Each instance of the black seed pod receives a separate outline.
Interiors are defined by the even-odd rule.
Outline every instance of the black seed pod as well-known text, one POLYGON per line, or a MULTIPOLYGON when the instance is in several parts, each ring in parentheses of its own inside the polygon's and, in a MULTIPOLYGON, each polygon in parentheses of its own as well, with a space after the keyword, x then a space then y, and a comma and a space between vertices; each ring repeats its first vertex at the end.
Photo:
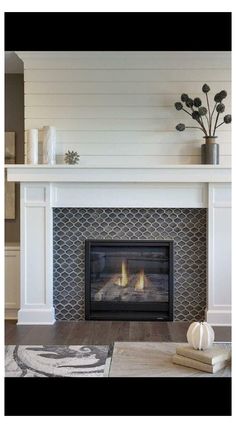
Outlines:
POLYGON ((187 94, 183 93, 181 96, 181 100, 182 102, 186 102, 188 99, 189 98, 187 94))
POLYGON ((218 94, 222 97, 220 98, 223 99, 227 97, 227 92, 224 90, 223 90, 218 94))
POLYGON ((183 104, 180 102, 176 102, 175 105, 176 110, 180 110, 183 109, 183 104))
POLYGON ((197 97, 197 98, 194 99, 194 105, 195 107, 199 107, 203 104, 202 103, 201 99, 197 97))
POLYGON ((229 113, 228 115, 224 116, 224 122, 227 124, 231 123, 232 119, 232 117, 229 113))
POLYGON ((208 93, 210 91, 210 87, 206 84, 205 83, 202 87, 202 91, 205 93, 208 93))
POLYGON ((218 113, 223 113, 225 110, 225 105, 222 103, 221 103, 217 105, 216 110, 218 113))
POLYGON ((176 127, 177 130, 180 131, 184 131, 185 129, 185 125, 181 123, 179 123, 176 127))
POLYGON ((201 116, 205 116, 207 113, 207 109, 204 107, 200 107, 198 111, 200 115, 201 116))
POLYGON ((194 103, 192 99, 190 98, 188 98, 186 102, 186 106, 190 108, 193 107, 194 103))
POLYGON ((221 97, 220 93, 217 93, 214 98, 214 100, 216 103, 220 103, 222 100, 222 95, 221 97))
POLYGON ((199 112, 198 111, 194 111, 192 114, 192 118, 195 120, 199 120, 200 116, 199 112))

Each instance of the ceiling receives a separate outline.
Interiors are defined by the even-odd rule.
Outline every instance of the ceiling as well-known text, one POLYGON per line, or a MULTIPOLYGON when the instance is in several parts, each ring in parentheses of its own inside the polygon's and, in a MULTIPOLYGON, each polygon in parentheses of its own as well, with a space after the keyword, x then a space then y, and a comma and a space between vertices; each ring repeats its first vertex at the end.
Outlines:
POLYGON ((5 73, 11 73, 20 74, 24 72, 23 65, 23 61, 18 57, 14 51, 5 51, 5 73))

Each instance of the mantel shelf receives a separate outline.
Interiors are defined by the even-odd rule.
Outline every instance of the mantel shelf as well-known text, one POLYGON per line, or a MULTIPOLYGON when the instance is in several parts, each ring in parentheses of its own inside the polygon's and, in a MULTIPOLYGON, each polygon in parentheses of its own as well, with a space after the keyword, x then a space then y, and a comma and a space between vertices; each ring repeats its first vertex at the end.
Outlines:
POLYGON ((161 165, 154 168, 144 168, 104 167, 82 167, 79 165, 72 165, 58 164, 53 166, 45 165, 28 165, 16 164, 14 165, 5 165, 7 172, 7 177, 8 181, 23 182, 124 182, 138 182, 142 183, 149 182, 231 182, 231 168, 225 167, 218 165, 161 165))

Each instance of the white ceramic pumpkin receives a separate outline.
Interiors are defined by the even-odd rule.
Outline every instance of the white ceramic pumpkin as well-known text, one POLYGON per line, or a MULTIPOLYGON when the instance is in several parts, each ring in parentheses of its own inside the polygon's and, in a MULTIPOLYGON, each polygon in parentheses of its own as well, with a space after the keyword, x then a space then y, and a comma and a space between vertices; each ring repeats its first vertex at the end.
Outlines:
POLYGON ((206 322, 193 322, 189 327, 187 333, 187 340, 190 346, 191 346, 195 349, 201 350, 205 350, 211 347, 214 341, 214 337, 215 337, 213 328, 206 322))

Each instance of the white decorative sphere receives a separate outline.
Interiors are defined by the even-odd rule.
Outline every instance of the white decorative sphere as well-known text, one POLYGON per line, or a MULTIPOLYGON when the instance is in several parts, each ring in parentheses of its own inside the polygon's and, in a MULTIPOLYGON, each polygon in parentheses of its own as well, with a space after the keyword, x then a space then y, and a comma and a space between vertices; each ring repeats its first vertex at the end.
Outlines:
POLYGON ((206 322, 193 322, 189 327, 187 333, 187 340, 190 346, 191 346, 195 349, 201 350, 205 350, 211 347, 214 341, 214 337, 215 337, 213 328, 206 322))

